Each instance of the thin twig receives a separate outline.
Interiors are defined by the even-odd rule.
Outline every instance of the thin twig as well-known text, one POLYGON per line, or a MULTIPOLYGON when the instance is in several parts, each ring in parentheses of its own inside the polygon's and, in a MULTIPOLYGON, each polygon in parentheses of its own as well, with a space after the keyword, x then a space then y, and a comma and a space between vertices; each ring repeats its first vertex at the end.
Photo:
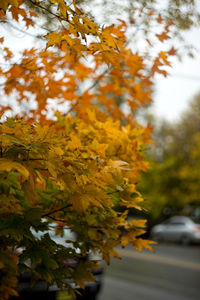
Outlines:
POLYGON ((49 218, 57 222, 61 222, 66 223, 66 221, 64 220, 58 219, 54 217, 50 216, 48 216, 49 218))
POLYGON ((110 71, 110 70, 114 67, 110 66, 105 70, 104 71, 104 72, 98 76, 98 77, 94 82, 87 90, 88 91, 95 87, 98 83, 101 78, 110 71))
POLYGON ((6 24, 7 24, 14 29, 26 35, 28 35, 35 38, 40 39, 47 40, 42 36, 40 36, 29 33, 29 32, 19 28, 18 27, 14 25, 10 22, 7 20, 3 22, 6 24))
POLYGON ((68 204, 58 209, 56 209, 48 213, 42 215, 42 217, 46 217, 50 216, 50 215, 63 210, 63 209, 68 208, 72 206, 71 204, 68 204))
POLYGON ((46 11, 50 14, 63 21, 65 21, 69 23, 72 23, 66 18, 64 18, 59 15, 56 14, 51 11, 50 11, 45 7, 44 7, 38 3, 35 2, 31 0, 29 0, 32 4, 46 11))

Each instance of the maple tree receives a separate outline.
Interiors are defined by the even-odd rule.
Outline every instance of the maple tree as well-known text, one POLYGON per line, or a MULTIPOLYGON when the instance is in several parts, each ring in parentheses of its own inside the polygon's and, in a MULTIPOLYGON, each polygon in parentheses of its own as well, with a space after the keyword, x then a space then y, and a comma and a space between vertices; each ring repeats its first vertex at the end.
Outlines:
MULTIPOLYGON (((2 66, 0 71, 3 81, 1 85, 2 91, 9 103, 0 104, 2 121, 0 125, 0 189, 1 193, 0 206, 0 279, 0 299, 8 299, 12 295, 17 295, 17 277, 29 268, 26 263, 28 259, 38 267, 30 269, 35 280, 45 279, 49 285, 55 281, 60 288, 66 287, 73 293, 71 286, 67 284, 65 278, 72 278, 80 287, 84 287, 84 281, 94 280, 88 269, 97 266, 96 262, 84 262, 73 270, 65 266, 63 261, 74 256, 84 256, 90 250, 99 251, 108 264, 111 256, 120 257, 114 247, 121 244, 123 248, 130 242, 138 251, 145 247, 151 250, 152 241, 143 240, 140 235, 144 233, 145 220, 126 221, 129 208, 141 209, 142 196, 137 188, 140 172, 146 170, 148 165, 143 156, 143 148, 150 140, 150 128, 140 125, 135 118, 136 111, 151 101, 152 79, 156 73, 168 75, 164 67, 170 65, 169 57, 177 52, 173 48, 159 52, 147 66, 144 58, 127 47, 127 24, 121 19, 117 25, 100 26, 77 6, 74 0, 72 4, 62 0, 41 1, 37 0, 3 0, 0 4, 0 21, 23 22, 27 28, 36 26, 35 21, 40 13, 51 15, 60 25, 56 31, 45 34, 45 48, 25 49, 16 64, 15 53, 5 45, 6 36, 0 38, 2 58, 7 67, 2 66), (57 222, 59 229, 58 234, 62 235, 63 226, 67 225, 78 234, 77 241, 68 248, 55 244, 47 233, 39 240, 33 235, 32 230, 46 232, 51 222, 57 222), (121 97, 129 110, 125 113, 118 105, 121 97), (13 118, 5 118, 7 112, 12 112, 13 118), (21 253, 14 251, 19 248, 25 250, 21 253), (17 102, 20 112, 15 112, 17 102), (79 248, 80 253, 75 252, 74 248, 79 248), (125 235, 122 228, 126 229, 125 235)), ((163 29, 163 33, 157 38, 162 42, 169 38, 168 33, 173 23, 168 23, 163 29)))

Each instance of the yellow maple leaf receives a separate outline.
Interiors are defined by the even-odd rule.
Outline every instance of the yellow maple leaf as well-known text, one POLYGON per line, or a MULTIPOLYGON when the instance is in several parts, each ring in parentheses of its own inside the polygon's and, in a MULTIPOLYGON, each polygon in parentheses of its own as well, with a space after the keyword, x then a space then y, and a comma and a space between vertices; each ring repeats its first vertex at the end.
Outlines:
POLYGON ((122 236, 121 241, 121 245, 123 248, 127 246, 129 242, 129 238, 126 234, 125 236, 122 236))
POLYGON ((107 45, 112 48, 117 49, 117 46, 114 38, 112 34, 112 33, 114 26, 115 25, 110 25, 110 26, 103 28, 100 36, 101 41, 107 45))
POLYGON ((61 149, 63 148, 58 147, 54 147, 53 150, 57 155, 63 155, 64 153, 65 152, 61 149))
POLYGON ((166 65, 170 66, 170 62, 167 60, 168 54, 167 52, 163 51, 162 50, 159 54, 159 56, 163 61, 166 65))
POLYGON ((102 250, 103 258, 106 262, 108 265, 110 262, 110 254, 114 257, 119 258, 120 258, 120 257, 119 253, 115 250, 113 248, 120 244, 120 241, 113 240, 111 241, 106 241, 103 246, 102 250))
POLYGON ((46 181, 42 175, 38 170, 35 170, 36 175, 37 175, 36 179, 37 185, 38 183, 40 187, 45 189, 46 187, 46 181))
POLYGON ((19 4, 18 0, 1 0, 0 3, 0 9, 2 9, 6 12, 7 9, 9 5, 11 5, 17 7, 19 6, 19 4))
POLYGON ((91 145, 90 144, 90 149, 94 151, 98 154, 104 158, 105 158, 105 152, 108 146, 107 144, 101 144, 99 143, 95 140, 94 139, 91 145))
POLYGON ((66 147, 67 151, 68 149, 70 150, 74 150, 81 147, 82 145, 80 140, 78 136, 74 135, 71 136, 71 141, 68 141, 66 147))
POLYGON ((75 210, 80 213, 82 213, 86 211, 91 202, 93 202, 93 200, 91 196, 86 194, 82 194, 77 192, 78 193, 76 193, 71 197, 70 202, 72 205, 74 209, 75 210))
POLYGON ((66 4, 64 0, 51 0, 49 1, 53 4, 57 4, 58 6, 59 11, 60 9, 61 17, 62 15, 65 19, 67 15, 67 10, 69 10, 69 8, 66 4))
POLYGON ((98 52, 107 51, 111 51, 110 47, 103 43, 91 43, 89 48, 92 52, 93 53, 97 52, 100 51, 98 52))
POLYGON ((49 39, 49 41, 47 43, 46 49, 47 48, 51 46, 56 45, 60 47, 61 43, 63 39, 63 34, 61 33, 51 32, 53 33, 47 33, 49 34, 45 35, 45 38, 49 39))
POLYGON ((144 248, 145 248, 151 251, 154 251, 151 245, 152 244, 158 244, 155 242, 150 240, 146 240, 139 238, 137 239, 135 239, 133 243, 132 241, 132 244, 134 247, 135 248, 139 251, 141 252, 143 249, 144 248))
POLYGON ((99 36, 99 29, 98 25, 96 25, 93 21, 88 18, 86 17, 88 16, 84 16, 80 18, 82 19, 84 25, 88 32, 89 33, 93 34, 94 35, 99 36))
POLYGON ((35 130, 37 134, 38 140, 45 140, 45 139, 47 136, 49 132, 49 127, 47 125, 43 126, 38 125, 35 129, 35 130))
POLYGON ((129 221, 127 225, 129 226, 129 225, 137 227, 144 228, 146 225, 147 220, 143 219, 139 220, 134 219, 136 220, 132 219, 134 220, 129 221))
POLYGON ((76 14, 79 15, 84 14, 83 11, 78 8, 76 4, 76 0, 73 0, 73 3, 76 14))
POLYGON ((56 168, 55 164, 50 161, 48 161, 47 160, 46 165, 50 174, 55 178, 57 178, 58 172, 56 168))
POLYGON ((0 172, 6 171, 7 172, 15 171, 15 170, 21 174, 25 179, 28 179, 29 175, 29 171, 21 164, 17 162, 10 160, 2 158, 0 158, 0 172))
POLYGON ((76 33, 77 36, 79 32, 80 33, 82 37, 82 38, 86 40, 85 34, 88 34, 89 33, 87 28, 84 24, 83 25, 80 21, 79 17, 75 15, 74 17, 73 15, 73 18, 70 24, 74 25, 73 26, 73 29, 76 33))

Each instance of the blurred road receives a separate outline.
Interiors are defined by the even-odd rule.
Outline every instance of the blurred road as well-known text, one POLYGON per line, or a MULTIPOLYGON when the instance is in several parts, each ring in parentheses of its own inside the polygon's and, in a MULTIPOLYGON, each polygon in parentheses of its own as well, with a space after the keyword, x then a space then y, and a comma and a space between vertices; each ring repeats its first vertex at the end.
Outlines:
POLYGON ((146 251, 140 253, 130 247, 124 249, 120 249, 120 254, 123 260, 113 259, 110 266, 106 269, 104 281, 104 285, 100 294, 99 294, 98 300, 200 300, 200 246, 187 246, 167 244, 155 245, 155 252, 151 253, 146 251))

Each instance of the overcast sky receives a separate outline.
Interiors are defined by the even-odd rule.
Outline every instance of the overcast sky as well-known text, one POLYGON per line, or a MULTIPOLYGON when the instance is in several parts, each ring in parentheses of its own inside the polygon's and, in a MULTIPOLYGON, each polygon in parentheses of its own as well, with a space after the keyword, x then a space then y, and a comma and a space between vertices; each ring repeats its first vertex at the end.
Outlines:
POLYGON ((194 59, 186 58, 181 62, 174 63, 171 71, 171 75, 166 78, 159 76, 156 81, 154 98, 153 111, 158 117, 164 118, 170 121, 176 121, 181 117, 181 113, 186 110, 192 97, 197 94, 200 90, 200 56, 198 56, 194 59))
MULTIPOLYGON (((184 57, 181 62, 176 59, 172 62, 172 67, 169 71, 170 75, 166 78, 162 77, 157 78, 155 88, 153 111, 158 117, 164 118, 170 121, 176 121, 180 118, 183 111, 187 110, 190 101, 200 90, 200 28, 196 28, 186 34, 185 35, 185 40, 195 46, 197 50, 195 58, 184 57)), ((181 45, 177 44, 176 46, 178 50, 181 45)))

